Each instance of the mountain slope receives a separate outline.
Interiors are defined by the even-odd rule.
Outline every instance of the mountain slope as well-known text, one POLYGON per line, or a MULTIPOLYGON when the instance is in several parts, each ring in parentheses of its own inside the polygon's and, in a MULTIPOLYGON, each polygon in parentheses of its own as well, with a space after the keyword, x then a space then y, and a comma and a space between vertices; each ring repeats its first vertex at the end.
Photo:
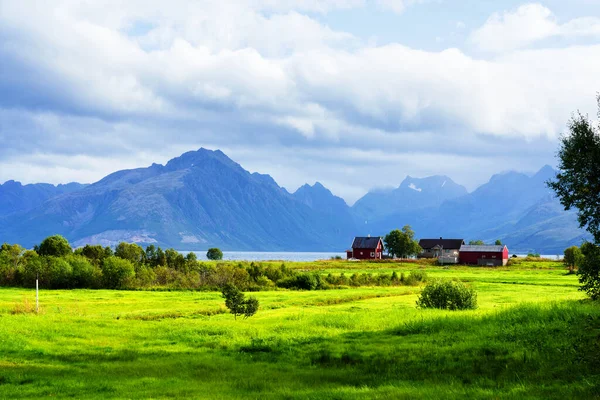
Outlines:
POLYGON ((80 190, 86 186, 78 183, 61 184, 56 186, 54 185, 43 183, 23 185, 21 183, 10 180, 0 185, 0 216, 4 216, 18 212, 22 212, 33 209, 49 199, 67 193, 71 193, 80 190))
POLYGON ((10 229, 0 229, 0 234, 14 241, 30 246, 49 234, 61 233, 76 244, 91 243, 114 244, 121 240, 145 243, 156 243, 183 249, 198 249, 214 246, 238 250, 311 250, 315 249, 334 250, 345 247, 351 232, 343 232, 281 188, 268 176, 250 173, 219 151, 200 150, 196 152, 189 152, 168 162, 165 166, 155 164, 150 167, 117 172, 77 192, 54 198, 32 211, 7 220, 10 229))
POLYGON ((407 212, 435 207, 439 207, 444 201, 466 195, 468 191, 462 186, 457 184, 448 177, 444 176, 433 176, 425 178, 414 178, 408 175, 398 188, 386 191, 373 191, 368 193, 354 204, 352 208, 353 213, 361 220, 376 220, 389 215, 401 212, 407 212))

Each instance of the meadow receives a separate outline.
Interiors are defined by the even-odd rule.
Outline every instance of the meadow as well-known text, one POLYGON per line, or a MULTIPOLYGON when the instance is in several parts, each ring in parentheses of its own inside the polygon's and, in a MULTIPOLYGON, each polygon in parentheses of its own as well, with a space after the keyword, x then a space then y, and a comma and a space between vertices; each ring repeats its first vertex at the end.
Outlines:
POLYGON ((590 301, 578 289, 577 276, 568 274, 559 262, 531 260, 500 268, 452 267, 412 264, 333 261, 285 264, 291 268, 323 275, 425 271, 429 278, 460 279, 477 290, 479 309, 472 311, 421 310, 414 306, 421 286, 382 286, 310 291, 275 289, 251 293, 260 300, 260 312, 248 319, 234 319, 225 308, 219 292, 200 291, 40 290, 41 313, 28 312, 35 301, 34 290, 19 288, 0 288, 0 398, 72 397, 77 398, 285 398, 290 399, 451 398, 600 398, 600 305, 590 301))

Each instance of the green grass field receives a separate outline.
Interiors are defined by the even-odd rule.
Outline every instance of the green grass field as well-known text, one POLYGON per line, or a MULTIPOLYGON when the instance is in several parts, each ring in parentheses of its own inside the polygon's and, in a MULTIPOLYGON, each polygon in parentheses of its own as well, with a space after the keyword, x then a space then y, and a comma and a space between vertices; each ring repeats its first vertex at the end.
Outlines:
POLYGON ((462 279, 477 290, 479 307, 476 311, 419 310, 414 306, 421 287, 366 287, 321 291, 269 291, 253 293, 261 302, 259 313, 246 321, 227 314, 219 292, 74 290, 40 291, 42 313, 13 313, 36 300, 34 291, 25 289, 0 289, 0 398, 72 397, 77 398, 287 398, 292 399, 443 398, 600 398, 600 305, 583 299, 575 275, 566 275, 560 264, 549 262, 528 262, 500 269, 457 267, 448 268, 410 264, 328 262, 288 264, 294 268, 327 274, 424 270, 431 279, 440 277, 462 279))

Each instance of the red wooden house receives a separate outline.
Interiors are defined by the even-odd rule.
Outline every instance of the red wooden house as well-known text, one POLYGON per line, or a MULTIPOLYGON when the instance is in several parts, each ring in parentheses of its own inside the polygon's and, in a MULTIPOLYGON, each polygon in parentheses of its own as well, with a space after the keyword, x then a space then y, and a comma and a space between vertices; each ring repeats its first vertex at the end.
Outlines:
POLYGON ((382 259, 382 256, 384 248, 383 241, 381 237, 355 237, 352 245, 352 249, 347 251, 347 258, 350 259, 352 258, 357 259, 382 259))
POLYGON ((500 266, 507 265, 509 253, 507 246, 499 245, 464 245, 460 247, 459 255, 460 263, 463 264, 490 266, 500 266))

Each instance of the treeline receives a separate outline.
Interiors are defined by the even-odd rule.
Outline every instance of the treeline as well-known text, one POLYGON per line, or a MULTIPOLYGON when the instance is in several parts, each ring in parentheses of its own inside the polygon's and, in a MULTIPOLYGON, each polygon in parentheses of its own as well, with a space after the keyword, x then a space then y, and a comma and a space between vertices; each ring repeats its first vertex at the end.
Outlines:
POLYGON ((42 288, 61 289, 83 288, 98 289, 148 289, 159 288, 205 290, 219 290, 226 285, 233 285, 243 291, 256 291, 277 288, 304 290, 319 290, 347 286, 373 286, 414 285, 426 280, 426 274, 416 271, 408 275, 356 273, 348 276, 344 274, 323 276, 317 273, 298 272, 282 264, 277 266, 254 263, 200 262, 194 253, 184 255, 173 249, 164 250, 153 245, 143 248, 137 244, 121 243, 114 249, 97 245, 87 245, 73 251, 67 240, 60 236, 50 236, 32 250, 26 250, 18 245, 3 244, 0 248, 0 286, 34 287, 37 278, 42 288))

